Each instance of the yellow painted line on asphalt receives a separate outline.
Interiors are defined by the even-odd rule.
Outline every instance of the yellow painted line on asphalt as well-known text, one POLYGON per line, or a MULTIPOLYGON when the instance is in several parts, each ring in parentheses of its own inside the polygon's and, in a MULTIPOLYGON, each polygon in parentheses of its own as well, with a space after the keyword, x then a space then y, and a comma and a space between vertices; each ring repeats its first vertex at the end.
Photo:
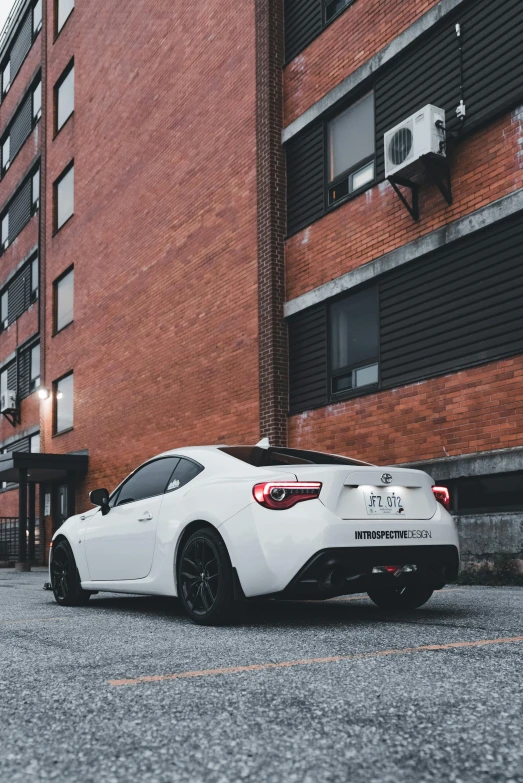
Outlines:
POLYGON ((172 674, 143 676, 134 678, 116 679, 109 680, 108 684, 112 686, 118 686, 135 685, 143 683, 158 682, 199 677, 234 674, 244 672, 259 671, 317 664, 335 663, 369 658, 409 654, 418 652, 437 651, 500 644, 523 642, 523 636, 455 642, 444 644, 437 644, 408 648, 392 649, 359 653, 351 655, 304 659, 274 663, 266 663, 182 672, 172 674))

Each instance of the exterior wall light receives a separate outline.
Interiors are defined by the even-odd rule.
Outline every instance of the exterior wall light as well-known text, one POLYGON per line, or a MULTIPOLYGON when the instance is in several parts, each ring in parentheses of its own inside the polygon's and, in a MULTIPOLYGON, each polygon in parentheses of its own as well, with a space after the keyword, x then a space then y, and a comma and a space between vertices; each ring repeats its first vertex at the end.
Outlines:
POLYGON ((38 395, 41 400, 49 399, 48 398, 50 394, 48 389, 44 388, 40 388, 38 392, 38 395))
POLYGON ((62 399, 63 397, 63 392, 59 391, 58 391, 55 396, 56 396, 56 399, 62 399))

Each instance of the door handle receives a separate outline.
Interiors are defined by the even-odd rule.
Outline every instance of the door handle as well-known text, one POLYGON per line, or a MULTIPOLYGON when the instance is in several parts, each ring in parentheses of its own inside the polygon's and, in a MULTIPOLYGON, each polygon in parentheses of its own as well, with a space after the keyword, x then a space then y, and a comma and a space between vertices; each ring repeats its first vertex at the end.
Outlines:
POLYGON ((138 518, 138 521, 143 522, 147 521, 151 521, 153 518, 153 517, 149 512, 145 512, 143 516, 138 518))

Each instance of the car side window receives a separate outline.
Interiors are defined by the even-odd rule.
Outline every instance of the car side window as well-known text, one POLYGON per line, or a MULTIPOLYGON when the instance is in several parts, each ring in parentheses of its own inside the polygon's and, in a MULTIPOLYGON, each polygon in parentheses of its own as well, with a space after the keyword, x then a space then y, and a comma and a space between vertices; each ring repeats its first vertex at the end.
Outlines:
POLYGON ((175 457, 166 457, 149 462, 137 469, 123 485, 120 490, 116 499, 116 506, 163 494, 165 492, 167 484, 175 469, 179 462, 179 458, 175 457))
POLYGON ((190 460, 181 457, 180 460, 169 480, 167 487, 166 492, 171 492, 183 486, 193 479, 203 470, 202 466, 190 460))

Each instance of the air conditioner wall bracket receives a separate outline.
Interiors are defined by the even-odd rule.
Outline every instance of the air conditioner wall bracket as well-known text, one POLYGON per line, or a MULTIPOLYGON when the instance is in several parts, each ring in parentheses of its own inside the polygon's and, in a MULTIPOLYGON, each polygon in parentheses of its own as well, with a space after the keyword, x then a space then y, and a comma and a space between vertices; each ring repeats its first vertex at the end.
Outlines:
MULTIPOLYGON (((430 154, 420 157, 425 173, 425 181, 430 184, 435 184, 448 205, 452 204, 452 194, 450 164, 447 158, 443 158, 435 159, 435 156, 430 154)), ((392 175, 387 178, 396 193, 414 221, 418 222, 420 218, 419 209, 419 184, 410 180, 397 175, 392 175), (397 186, 405 187, 411 190, 412 198, 411 205, 397 186)))
POLYGON ((396 175, 387 177, 389 182, 405 207, 415 222, 419 222, 419 184, 396 175), (406 187, 411 190, 411 205, 400 190, 398 186, 406 187))
POLYGON ((11 411, 2 411, 1 413, 13 427, 21 424, 21 417, 19 409, 15 409, 11 411))

